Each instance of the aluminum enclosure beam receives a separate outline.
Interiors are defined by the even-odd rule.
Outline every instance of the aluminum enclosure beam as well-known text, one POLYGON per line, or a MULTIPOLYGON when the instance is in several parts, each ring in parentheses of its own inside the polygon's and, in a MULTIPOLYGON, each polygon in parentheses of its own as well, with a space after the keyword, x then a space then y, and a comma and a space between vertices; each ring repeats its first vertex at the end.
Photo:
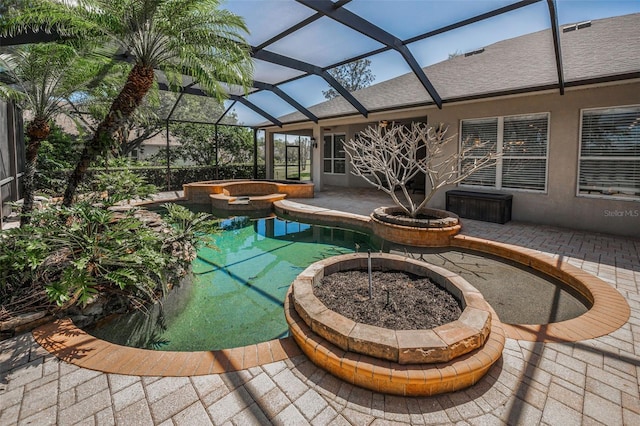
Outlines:
POLYGON ((252 56, 257 59, 294 69, 308 73, 320 76, 337 91, 361 114, 365 117, 368 117, 368 110, 332 76, 325 70, 317 66, 266 50, 253 49, 252 56))
POLYGON ((217 125, 221 124, 222 121, 227 114, 232 110, 236 103, 236 101, 233 101, 224 112, 218 119, 215 123, 217 125))
POLYGON ((539 2, 544 0, 523 0, 516 3, 499 8, 467 19, 462 20, 428 32, 410 38, 403 41, 404 44, 408 44, 441 34, 456 29, 478 22, 516 10, 539 2))
MULTIPOLYGON (((277 126, 282 127, 282 123, 274 117, 252 103, 245 98, 241 96, 235 95, 229 95, 229 99, 235 101, 239 102, 243 104, 266 119, 270 121, 277 126)), ((180 93, 183 94, 187 94, 199 96, 209 96, 203 90, 192 87, 186 86, 181 88, 180 93)), ((159 90, 170 91, 166 83, 158 83, 159 90)))
POLYGON ((253 86, 258 89, 271 91, 298 110, 300 112, 306 116, 315 123, 318 123, 318 119, 315 115, 302 105, 288 95, 278 87, 272 84, 257 81, 253 81, 253 86))
POLYGON ((554 47, 556 65, 558 80, 559 90, 561 95, 564 95, 565 89, 565 85, 562 61, 561 47, 560 40, 558 19, 557 14, 555 0, 547 0, 549 10, 554 47))
POLYGON ((442 109, 442 99, 408 48, 401 40, 377 26, 346 9, 337 6, 330 0, 295 0, 298 2, 358 32, 400 53, 431 97, 438 108, 442 109))
POLYGON ((279 120, 268 113, 249 101, 249 100, 242 96, 234 95, 229 95, 229 99, 239 102, 273 123, 279 127, 283 127, 283 123, 279 121, 279 120))

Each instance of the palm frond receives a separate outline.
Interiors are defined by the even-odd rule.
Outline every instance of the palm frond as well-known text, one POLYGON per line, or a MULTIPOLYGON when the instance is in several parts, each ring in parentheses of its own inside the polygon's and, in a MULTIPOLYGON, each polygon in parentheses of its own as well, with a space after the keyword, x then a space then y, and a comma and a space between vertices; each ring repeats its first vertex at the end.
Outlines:
POLYGON ((74 93, 86 86, 102 65, 105 59, 96 55, 78 51, 70 45, 57 43, 47 43, 21 46, 10 53, 0 55, 0 63, 16 84, 10 86, 0 83, 0 96, 16 101, 23 109, 32 111, 34 117, 46 121, 50 120, 65 108, 67 99, 74 93))
POLYGON ((240 86, 247 89, 251 81, 253 72, 249 47, 243 39, 248 30, 242 18, 220 8, 221 2, 217 0, 158 0, 154 1, 132 0, 79 0, 72 2, 56 2, 37 0, 31 8, 18 15, 10 17, 0 28, 0 33, 13 34, 28 30, 49 32, 54 31, 73 40, 84 40, 98 42, 94 47, 108 40, 132 57, 133 62, 164 70, 169 74, 179 71, 192 77, 207 91, 221 100, 226 96, 221 82, 240 86))

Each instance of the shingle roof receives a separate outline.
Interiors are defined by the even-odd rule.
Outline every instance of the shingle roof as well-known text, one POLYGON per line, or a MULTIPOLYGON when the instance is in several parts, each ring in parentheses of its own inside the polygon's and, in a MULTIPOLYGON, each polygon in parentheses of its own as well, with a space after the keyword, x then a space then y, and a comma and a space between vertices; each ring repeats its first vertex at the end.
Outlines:
MULTIPOLYGON (((488 46, 480 53, 469 56, 462 55, 424 68, 425 72, 444 101, 448 101, 506 93, 554 87, 558 82, 551 29, 538 32, 498 42, 488 46)), ((592 21, 589 27, 568 32, 560 32, 564 78, 567 85, 631 74, 640 77, 640 13, 592 21)), ((354 92, 354 96, 370 111, 433 103, 428 94, 412 72, 354 92)), ((313 106, 308 109, 319 118, 324 118, 356 114, 355 110, 342 96, 313 106)), ((278 118, 284 123, 304 121, 308 120, 303 114, 296 112, 278 118)))

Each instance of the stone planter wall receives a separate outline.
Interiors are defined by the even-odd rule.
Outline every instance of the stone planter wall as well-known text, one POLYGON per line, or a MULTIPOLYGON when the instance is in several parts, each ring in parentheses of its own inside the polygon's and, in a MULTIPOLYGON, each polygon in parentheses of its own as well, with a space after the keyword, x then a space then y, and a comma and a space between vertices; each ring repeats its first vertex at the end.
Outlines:
POLYGON ((318 285, 324 276, 340 271, 367 268, 367 254, 351 254, 332 257, 313 264, 300 274, 291 286, 285 305, 285 314, 293 337, 313 362, 335 375, 352 383, 381 392, 416 395, 430 395, 464 388, 478 381, 500 356, 504 343, 504 335, 497 317, 479 292, 465 280, 450 271, 398 255, 382 254, 372 255, 373 268, 406 272, 430 278, 454 294, 462 303, 464 310, 459 320, 428 330, 391 330, 355 322, 327 308, 313 293, 313 286, 318 285), (396 383, 390 375, 391 383, 372 382, 365 367, 352 370, 346 361, 356 359, 373 367, 383 362, 393 370, 411 371, 420 377, 419 383, 405 380, 405 376, 396 383), (464 366, 465 373, 458 377, 455 369, 444 374, 442 369, 456 362, 464 366))
POLYGON ((372 270, 402 271, 429 278, 454 295, 463 304, 463 313, 457 321, 427 330, 392 330, 355 322, 327 308, 313 293, 313 286, 318 285, 323 276, 340 271, 367 268, 367 254, 348 254, 334 257, 315 263, 313 267, 303 271, 293 283, 293 298, 296 311, 312 330, 342 349, 404 364, 445 362, 478 348, 483 345, 489 333, 491 322, 490 307, 479 292, 465 280, 459 276, 442 268, 411 259, 389 254, 372 254, 372 270))
POLYGON ((436 209, 424 209, 420 212, 436 217, 427 221, 393 215, 401 211, 399 207, 382 207, 375 210, 371 215, 372 228, 375 235, 392 242, 415 247, 445 247, 450 245, 450 239, 460 232, 461 226, 458 216, 453 213, 436 209))

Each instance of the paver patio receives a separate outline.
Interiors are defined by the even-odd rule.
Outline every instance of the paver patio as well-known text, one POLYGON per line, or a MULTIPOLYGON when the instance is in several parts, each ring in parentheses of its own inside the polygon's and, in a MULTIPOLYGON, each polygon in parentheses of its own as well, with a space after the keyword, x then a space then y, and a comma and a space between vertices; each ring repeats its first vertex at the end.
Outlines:
MULTIPOLYGON (((507 339, 502 358, 478 384, 464 391, 429 398, 410 398, 382 395, 347 384, 322 371, 301 355, 233 372, 187 377, 148 377, 101 373, 60 361, 39 346, 30 333, 0 343, 0 425, 25 424, 186 424, 294 424, 442 424, 540 424, 559 425, 582 424, 640 424, 640 241, 565 229, 517 223, 502 225, 464 220, 463 234, 530 248, 563 260, 602 279, 620 292, 631 308, 631 317, 621 328, 603 337, 568 343, 543 343, 507 339)), ((370 190, 345 190, 320 192, 315 199, 297 201, 359 214, 368 214, 372 207, 389 203, 386 198, 370 190)))

